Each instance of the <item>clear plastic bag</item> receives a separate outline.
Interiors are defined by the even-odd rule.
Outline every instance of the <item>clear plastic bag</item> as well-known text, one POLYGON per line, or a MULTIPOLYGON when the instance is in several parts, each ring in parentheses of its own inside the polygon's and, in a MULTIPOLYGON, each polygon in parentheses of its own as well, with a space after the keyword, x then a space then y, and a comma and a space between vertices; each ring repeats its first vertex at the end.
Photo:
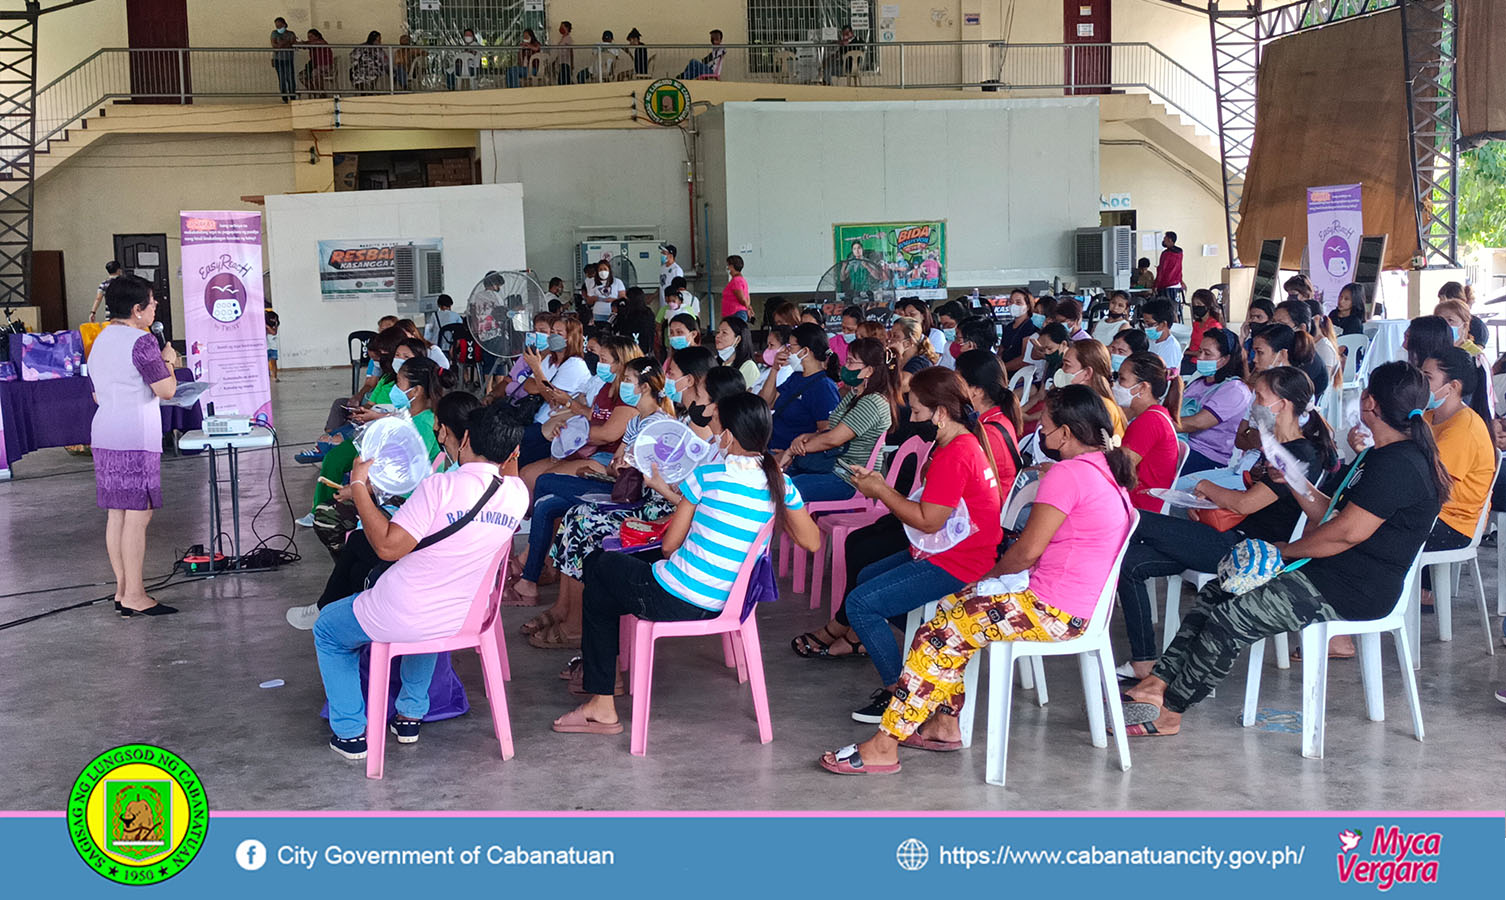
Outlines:
POLYGON ((356 448, 361 458, 373 461, 368 476, 369 485, 381 499, 410 494, 432 470, 427 449, 419 432, 405 411, 377 419, 361 427, 355 435, 356 448))

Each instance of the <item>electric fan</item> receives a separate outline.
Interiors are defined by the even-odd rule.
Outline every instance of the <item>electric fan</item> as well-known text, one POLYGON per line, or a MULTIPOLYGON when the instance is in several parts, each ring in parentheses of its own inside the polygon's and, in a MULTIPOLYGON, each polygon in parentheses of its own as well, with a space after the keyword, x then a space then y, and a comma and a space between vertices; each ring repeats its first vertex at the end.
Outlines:
POLYGON ((477 343, 488 353, 496 357, 511 358, 521 355, 524 348, 524 339, 531 329, 535 315, 547 311, 546 298, 550 296, 529 273, 522 271, 489 271, 472 290, 467 301, 466 322, 477 343))
POLYGON ((843 310, 848 306, 857 305, 862 307, 866 313, 882 314, 892 311, 896 298, 892 279, 880 263, 868 258, 847 257, 841 260, 822 276, 815 290, 815 302, 821 305, 823 313, 830 322, 834 317, 838 323, 843 310))

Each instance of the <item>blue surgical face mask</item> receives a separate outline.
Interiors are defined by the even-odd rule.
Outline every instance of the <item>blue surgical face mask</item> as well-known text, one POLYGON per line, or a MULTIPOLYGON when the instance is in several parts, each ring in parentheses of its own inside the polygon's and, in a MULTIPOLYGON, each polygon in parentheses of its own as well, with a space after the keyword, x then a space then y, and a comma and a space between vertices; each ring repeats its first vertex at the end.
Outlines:
POLYGON ((1046 318, 1044 314, 1036 313, 1031 315, 1030 322, 1031 320, 1032 325, 1038 329, 1043 328, 1046 322, 1046 318))
POLYGON ((1208 377, 1213 375, 1217 372, 1218 366, 1217 360, 1208 360, 1200 359, 1196 361, 1196 371, 1199 376, 1208 377))
POLYGON ((641 398, 641 394, 637 390, 635 386, 624 382, 619 385, 618 393, 621 401, 631 406, 637 406, 641 398))
POLYGON ((1111 372, 1117 372, 1121 366, 1128 357, 1126 355, 1118 354, 1111 354, 1111 372))
POLYGON ((668 380, 665 385, 665 396, 673 403, 679 404, 683 398, 683 392, 675 380, 668 380))
POLYGON ((402 410, 411 408, 411 397, 406 391, 395 389, 390 393, 390 401, 396 410, 402 410))
POLYGON ((845 343, 851 344, 857 337, 856 333, 843 333, 841 336, 845 343))
POLYGON ((1161 329, 1153 327, 1147 327, 1145 330, 1147 340, 1153 343, 1160 341, 1162 337, 1161 329))
POLYGON ((1459 341, 1461 334, 1461 330, 1459 326, 1450 326, 1453 340, 1457 343, 1459 341))
POLYGON ((945 338, 948 342, 952 342, 955 338, 956 330, 955 328, 943 328, 942 330, 945 338))
POLYGON ((677 350, 686 349, 690 344, 690 340, 688 336, 680 335, 673 335, 668 338, 669 345, 672 349, 677 350))
POLYGON ((736 344, 727 347, 718 349, 717 354, 722 361, 727 361, 732 359, 736 350, 736 344))
POLYGON ((1432 410, 1441 406, 1444 400, 1431 392, 1426 405, 1426 410, 1432 410))
POLYGON ((596 369, 597 377, 605 383, 610 383, 614 380, 615 376, 609 364, 598 362, 596 369))
POLYGON ((567 340, 564 335, 549 334, 547 338, 547 346, 550 351, 557 352, 562 351, 566 348, 567 340))

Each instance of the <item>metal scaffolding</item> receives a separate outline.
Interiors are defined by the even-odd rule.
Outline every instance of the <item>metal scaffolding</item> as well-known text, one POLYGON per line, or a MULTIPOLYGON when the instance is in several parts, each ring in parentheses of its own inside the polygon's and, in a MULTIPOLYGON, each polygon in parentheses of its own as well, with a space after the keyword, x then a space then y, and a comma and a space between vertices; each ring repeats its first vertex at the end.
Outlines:
POLYGON ((1458 267, 1457 228, 1458 110, 1456 90, 1456 36, 1457 14, 1453 0, 1401 0, 1407 93, 1410 159, 1415 188, 1419 253, 1427 267, 1458 267))
POLYGON ((0 10, 0 158, 4 167, 0 171, 0 306, 25 305, 28 301, 30 283, 34 213, 36 58, 36 36, 40 6, 35 0, 28 0, 24 10, 0 10))

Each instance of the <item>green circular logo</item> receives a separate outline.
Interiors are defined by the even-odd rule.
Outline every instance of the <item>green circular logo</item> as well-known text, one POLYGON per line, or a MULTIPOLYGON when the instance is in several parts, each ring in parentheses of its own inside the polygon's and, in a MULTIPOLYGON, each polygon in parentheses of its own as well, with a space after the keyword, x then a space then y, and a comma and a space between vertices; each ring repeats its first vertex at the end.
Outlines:
POLYGON ((67 806, 67 825, 72 843, 86 864, 106 879, 125 885, 146 885, 164 882, 185 869, 203 847, 208 825, 208 806, 203 784, 192 768, 181 758, 170 751, 149 744, 127 744, 102 753, 85 766, 72 786, 67 806))
POLYGON ((662 125, 675 125, 685 120, 690 113, 690 94, 685 85, 676 79, 661 79, 653 82, 646 88, 643 98, 646 115, 652 122, 662 125))

